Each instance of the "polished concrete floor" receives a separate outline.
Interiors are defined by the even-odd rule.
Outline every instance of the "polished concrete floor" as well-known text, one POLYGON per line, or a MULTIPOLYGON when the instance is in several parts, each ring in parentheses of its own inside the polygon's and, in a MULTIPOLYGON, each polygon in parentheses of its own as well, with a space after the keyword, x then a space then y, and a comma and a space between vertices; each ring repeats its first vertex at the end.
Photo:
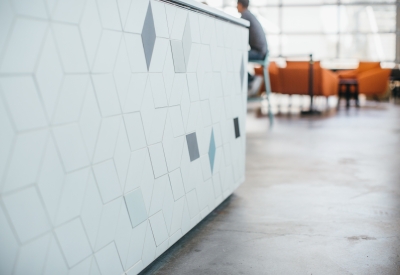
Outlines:
POLYGON ((400 106, 384 103, 371 103, 359 109, 352 108, 348 111, 342 109, 319 118, 301 118, 297 116, 277 116, 274 130, 268 130, 266 119, 255 119, 252 114, 248 114, 247 129, 247 162, 246 181, 231 197, 146 270, 144 274, 309 274, 400 274, 400 106))

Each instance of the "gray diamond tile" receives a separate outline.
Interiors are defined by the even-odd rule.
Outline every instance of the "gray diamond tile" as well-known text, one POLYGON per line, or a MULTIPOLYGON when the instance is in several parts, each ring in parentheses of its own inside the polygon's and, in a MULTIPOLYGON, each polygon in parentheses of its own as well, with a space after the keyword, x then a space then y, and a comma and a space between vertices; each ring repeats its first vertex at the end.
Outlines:
POLYGON ((235 134, 235 138, 241 137, 240 136, 240 131, 238 118, 234 118, 234 122, 235 134))
POLYGON ((197 139, 196 133, 195 132, 187 135, 186 134, 186 138, 189 151, 190 159, 191 162, 199 158, 199 151, 197 139))
POLYGON ((208 150, 210 164, 211 170, 211 172, 213 172, 215 156, 216 152, 216 149, 214 135, 213 129, 211 133, 211 138, 209 148, 209 152, 208 150))
POLYGON ((153 15, 150 3, 149 3, 144 23, 142 31, 142 39, 146 60, 148 70, 149 69, 156 38, 156 34, 155 29, 153 15))

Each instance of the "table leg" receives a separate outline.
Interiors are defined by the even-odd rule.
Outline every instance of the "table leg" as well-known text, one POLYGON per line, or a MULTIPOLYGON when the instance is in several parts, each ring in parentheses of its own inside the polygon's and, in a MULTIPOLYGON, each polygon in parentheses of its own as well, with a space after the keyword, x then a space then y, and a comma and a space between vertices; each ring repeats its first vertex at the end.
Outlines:
POLYGON ((359 96, 358 85, 355 85, 355 96, 356 106, 358 109, 359 105, 359 96))
POLYGON ((346 108, 349 108, 350 106, 350 89, 351 85, 346 85, 346 108))

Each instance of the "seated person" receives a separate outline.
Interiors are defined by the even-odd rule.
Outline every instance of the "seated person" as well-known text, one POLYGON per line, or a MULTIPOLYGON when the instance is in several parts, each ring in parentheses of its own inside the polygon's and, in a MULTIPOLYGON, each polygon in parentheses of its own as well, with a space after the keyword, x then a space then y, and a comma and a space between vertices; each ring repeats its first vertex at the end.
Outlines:
MULTIPOLYGON (((249 61, 256 60, 264 60, 266 55, 268 54, 268 47, 265 34, 262 27, 260 23, 252 13, 248 9, 249 4, 249 0, 238 0, 237 5, 237 9, 243 19, 250 21, 249 34, 249 41, 250 49, 248 55, 249 61)), ((249 96, 253 95, 258 92, 262 81, 262 77, 256 77, 249 74, 248 73, 249 91, 249 96)))

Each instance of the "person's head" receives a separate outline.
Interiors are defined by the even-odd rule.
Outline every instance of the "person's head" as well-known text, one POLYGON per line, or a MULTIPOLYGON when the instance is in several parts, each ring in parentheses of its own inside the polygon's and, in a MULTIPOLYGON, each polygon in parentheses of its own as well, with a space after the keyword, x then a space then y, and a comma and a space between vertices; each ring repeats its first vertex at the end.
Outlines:
POLYGON ((239 13, 243 13, 243 11, 244 11, 248 8, 249 4, 249 0, 238 0, 237 5, 237 9, 239 13))

